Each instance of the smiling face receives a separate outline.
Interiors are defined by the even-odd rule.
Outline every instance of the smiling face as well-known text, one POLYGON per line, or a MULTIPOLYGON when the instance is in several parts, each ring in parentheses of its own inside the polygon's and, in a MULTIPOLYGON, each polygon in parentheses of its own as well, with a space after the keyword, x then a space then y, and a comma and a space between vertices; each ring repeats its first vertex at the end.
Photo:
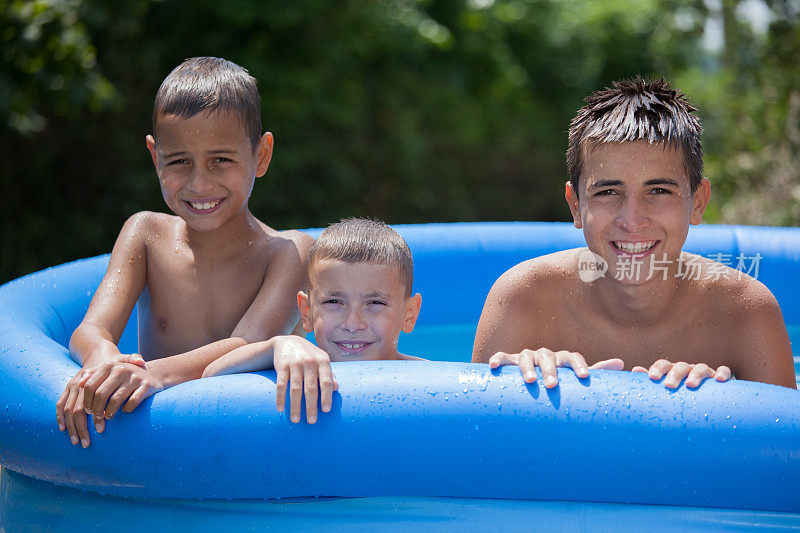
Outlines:
POLYGON ((303 326, 306 332, 313 331, 318 346, 328 353, 332 361, 377 360, 391 360, 398 359, 397 343, 400 332, 410 333, 413 329, 420 307, 421 295, 407 296, 397 268, 375 263, 348 263, 333 259, 321 259, 314 262, 309 273, 310 294, 298 293, 298 300, 303 326))
POLYGON ((566 196, 576 227, 583 229, 588 248, 607 260, 611 276, 625 267, 625 263, 642 262, 640 274, 624 278, 626 283, 641 284, 649 281, 651 261, 668 261, 671 276, 676 270, 679 257, 688 232, 689 224, 700 224, 710 195, 709 181, 704 178, 693 194, 680 150, 659 144, 651 145, 646 141, 631 141, 619 143, 604 143, 585 152, 585 164, 579 179, 579 191, 574 191, 568 182, 566 196))
POLYGON ((189 119, 167 114, 158 120, 157 142, 152 136, 147 136, 147 145, 156 168, 164 200, 174 213, 184 219, 192 230, 206 232, 218 229, 246 212, 247 204, 256 176, 262 176, 266 171, 272 154, 272 135, 265 133, 255 151, 235 111, 200 112, 189 119))

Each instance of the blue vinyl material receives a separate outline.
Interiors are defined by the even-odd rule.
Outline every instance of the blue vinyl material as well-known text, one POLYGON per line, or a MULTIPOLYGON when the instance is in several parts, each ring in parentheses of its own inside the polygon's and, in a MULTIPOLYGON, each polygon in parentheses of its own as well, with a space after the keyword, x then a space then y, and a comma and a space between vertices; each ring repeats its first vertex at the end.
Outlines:
MULTIPOLYGON (((106 268, 107 255, 55 267, 0 286, 0 463, 5 468, 0 521, 23 507, 19 498, 33 490, 18 473, 36 480, 115 497, 234 500, 303 497, 434 498, 481 498, 484 506, 517 500, 703 507, 774 512, 796 526, 800 506, 800 392, 775 386, 741 381, 707 382, 699 389, 671 391, 639 374, 594 370, 588 379, 578 380, 570 370, 559 371, 560 387, 551 391, 523 382, 516 367, 491 372, 487 366, 458 362, 386 362, 334 364, 339 389, 331 412, 314 425, 290 423, 286 415, 275 412, 274 372, 225 376, 185 383, 156 394, 131 414, 117 416, 87 450, 71 446, 55 424, 55 401, 78 366, 69 358, 66 346, 106 268)), ((397 226, 415 255, 415 288, 424 295, 419 325, 475 324, 492 282, 506 269, 528 258, 584 244, 581 233, 566 223, 494 223, 397 226)), ((800 322, 800 304, 795 289, 800 270, 800 229, 723 226, 692 227, 685 249, 702 254, 760 254, 759 277, 777 296, 787 322, 800 322)), ((120 342, 124 350, 135 350, 135 315, 120 342)), ((453 353, 452 361, 468 361, 469 354, 453 353)))

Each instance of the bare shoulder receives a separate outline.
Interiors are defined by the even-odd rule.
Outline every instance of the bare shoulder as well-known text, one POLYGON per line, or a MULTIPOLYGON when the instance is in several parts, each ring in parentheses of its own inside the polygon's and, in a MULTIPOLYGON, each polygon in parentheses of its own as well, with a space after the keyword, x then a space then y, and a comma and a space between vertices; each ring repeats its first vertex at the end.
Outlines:
POLYGON ((794 388, 795 382, 792 354, 787 331, 779 304, 773 294, 763 283, 741 272, 708 260, 702 264, 706 279, 696 282, 705 305, 708 322, 716 324, 717 333, 727 346, 732 368, 737 378, 781 385, 794 388), (709 272, 728 274, 717 277, 709 276, 709 272))
POLYGON ((172 234, 180 225, 184 224, 183 220, 176 216, 167 214, 148 211, 143 211, 134 214, 127 219, 119 235, 127 235, 143 243, 148 243, 153 239, 172 234))
POLYGON ((701 267, 694 275, 695 281, 694 286, 696 291, 702 294, 717 311, 721 311, 732 318, 749 318, 754 313, 761 313, 768 311, 781 313, 776 299, 769 289, 761 282, 747 274, 707 258, 686 254, 701 267))
POLYGON ((266 253, 273 258, 298 258, 303 262, 307 257, 309 249, 314 240, 310 235, 298 230, 276 230, 259 221, 264 237, 262 241, 266 253))
POLYGON ((473 351, 473 362, 488 362, 490 356, 499 351, 513 353, 532 346, 542 347, 542 329, 552 322, 553 317, 564 315, 564 295, 578 291, 577 258, 581 250, 567 250, 525 261, 513 267, 500 276, 489 292, 478 324, 473 351))
POLYGON ((532 307, 532 303, 538 300, 555 296, 561 297, 567 291, 576 289, 580 281, 577 271, 578 257, 583 249, 574 249, 559 252, 531 259, 518 264, 510 269, 500 276, 493 286, 490 295, 497 297, 505 297, 504 301, 510 303, 525 303, 525 307, 532 307))

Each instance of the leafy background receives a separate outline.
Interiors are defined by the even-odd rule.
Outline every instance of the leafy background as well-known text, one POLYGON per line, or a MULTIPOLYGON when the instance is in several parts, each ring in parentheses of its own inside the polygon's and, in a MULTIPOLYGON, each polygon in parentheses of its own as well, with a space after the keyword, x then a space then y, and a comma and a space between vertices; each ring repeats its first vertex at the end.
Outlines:
POLYGON ((124 220, 138 210, 165 210, 143 138, 149 133, 153 97, 163 77, 184 58, 201 55, 223 56, 244 66, 259 80, 264 124, 276 137, 275 155, 268 174, 257 182, 250 204, 255 215, 276 228, 321 226, 345 216, 370 215, 395 223, 492 220, 568 220, 563 194, 566 128, 587 93, 634 74, 665 76, 691 96, 703 119, 706 172, 714 187, 707 222, 796 225, 800 220, 800 0, 593 1, 589 0, 408 0, 263 2, 259 0, 0 0, 0 282, 54 264, 109 251, 124 220))

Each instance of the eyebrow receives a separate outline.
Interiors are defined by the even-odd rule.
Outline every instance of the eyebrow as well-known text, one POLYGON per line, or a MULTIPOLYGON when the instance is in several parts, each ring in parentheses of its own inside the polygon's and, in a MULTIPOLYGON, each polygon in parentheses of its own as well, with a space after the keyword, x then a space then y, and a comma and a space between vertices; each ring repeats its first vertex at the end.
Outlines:
MULTIPOLYGON (((389 299, 391 295, 377 291, 373 291, 362 296, 365 298, 378 298, 389 299)), ((335 298, 344 297, 347 295, 343 292, 339 291, 335 291, 333 292, 323 292, 322 297, 325 298, 335 298)))
MULTIPOLYGON (((614 186, 620 186, 624 184, 621 180, 605 179, 601 179, 588 186, 589 190, 605 187, 614 186)), ((645 181, 644 186, 660 185, 666 185, 679 186, 678 182, 671 178, 663 178, 656 178, 645 181)))
POLYGON ((189 155, 189 153, 185 151, 178 151, 176 152, 172 152, 161 154, 162 159, 163 158, 170 158, 180 156, 184 156, 189 155))
MULTIPOLYGON (((220 149, 212 150, 205 153, 208 155, 231 154, 237 154, 236 150, 226 148, 220 149)), ((191 154, 186 151, 177 151, 166 153, 161 155, 162 158, 168 158, 182 156, 187 156, 191 154)))

